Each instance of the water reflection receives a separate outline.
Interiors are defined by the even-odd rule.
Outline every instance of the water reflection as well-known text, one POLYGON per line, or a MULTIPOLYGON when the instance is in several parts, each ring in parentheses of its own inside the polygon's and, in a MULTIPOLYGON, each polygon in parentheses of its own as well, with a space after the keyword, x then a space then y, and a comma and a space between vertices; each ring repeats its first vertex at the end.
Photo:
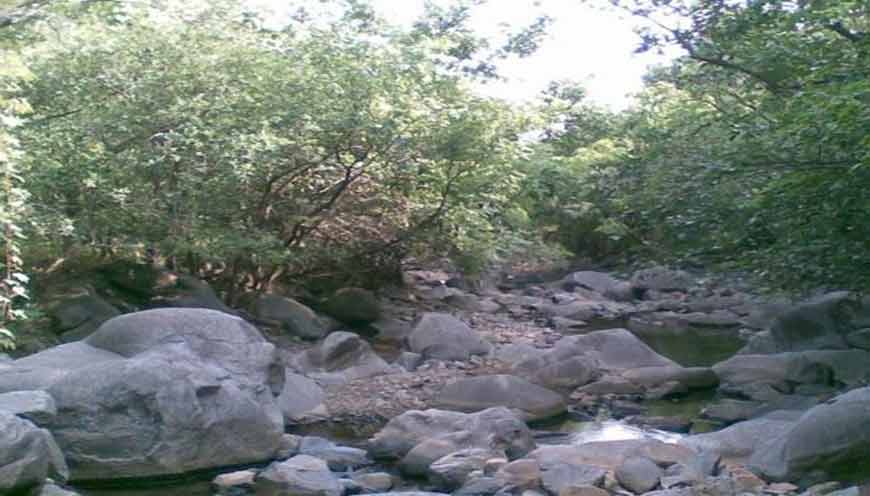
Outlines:
POLYGON ((211 496, 212 492, 210 487, 210 483, 205 481, 186 483, 178 485, 157 487, 144 489, 122 489, 118 488, 108 489, 84 489, 78 488, 77 491, 83 496, 211 496))
POLYGON ((560 431, 571 433, 569 439, 572 444, 581 444, 599 441, 614 441, 638 439, 654 439, 669 443, 676 443, 685 435, 653 429, 649 429, 633 426, 621 421, 611 419, 598 421, 580 422, 568 421, 560 427, 560 431))

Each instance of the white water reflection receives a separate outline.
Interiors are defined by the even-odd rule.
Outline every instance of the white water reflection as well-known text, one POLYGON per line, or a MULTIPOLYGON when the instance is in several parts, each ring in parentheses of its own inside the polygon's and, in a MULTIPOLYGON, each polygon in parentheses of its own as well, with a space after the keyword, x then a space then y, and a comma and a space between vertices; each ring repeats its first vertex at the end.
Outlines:
POLYGON ((653 429, 647 429, 633 426, 617 420, 603 420, 601 421, 579 422, 566 422, 560 430, 572 433, 570 437, 572 444, 581 444, 598 441, 613 441, 639 439, 655 439, 669 443, 676 443, 685 435, 653 429))

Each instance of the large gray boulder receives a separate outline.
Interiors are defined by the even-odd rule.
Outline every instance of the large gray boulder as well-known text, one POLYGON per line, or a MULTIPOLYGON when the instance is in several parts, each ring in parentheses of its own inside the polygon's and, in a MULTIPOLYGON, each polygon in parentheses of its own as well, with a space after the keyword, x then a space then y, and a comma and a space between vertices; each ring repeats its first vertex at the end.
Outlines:
POLYGON ((292 299, 273 294, 266 294, 258 297, 253 303, 251 309, 253 315, 256 320, 264 324, 278 326, 290 334, 305 339, 319 339, 326 335, 327 327, 321 318, 310 308, 292 299))
POLYGON ((489 343, 481 339, 479 335, 466 324, 453 316, 441 313, 424 313, 415 324, 411 333, 408 338, 408 343, 411 351, 426 355, 427 351, 435 347, 451 347, 462 351, 465 359, 471 355, 483 355, 489 353, 492 347, 489 343))
POLYGON ((206 468, 251 463, 268 459, 279 449, 284 420, 274 398, 281 390, 283 371, 277 361, 274 346, 264 340, 257 330, 242 320, 225 313, 203 309, 159 309, 119 316, 107 322, 83 342, 71 343, 16 361, 11 370, 0 371, 0 387, 9 388, 10 381, 26 379, 17 389, 45 389, 55 400, 59 414, 47 425, 66 454, 73 479, 139 478, 175 474, 206 468))
POLYGON ((265 470, 258 474, 255 484, 255 495, 260 496, 283 496, 287 495, 302 496, 341 496, 345 493, 343 487, 339 480, 329 469, 326 462, 310 455, 298 455, 285 461, 272 463, 265 470))
POLYGON ((857 330, 855 319, 862 310, 863 304, 858 297, 849 292, 841 291, 823 295, 797 304, 776 318, 772 324, 770 331, 779 351, 794 351, 824 349, 846 349, 850 346, 845 337, 852 331, 857 330))
POLYGON ((39 353, 21 358, 0 369, 0 393, 18 391, 45 390, 60 379, 75 370, 104 362, 125 360, 121 355, 91 346, 81 341, 77 341, 50 348, 39 353))
POLYGON ((406 459, 407 466, 428 466, 432 462, 445 455, 461 449, 473 447, 504 451, 511 459, 521 457, 533 449, 535 445, 532 435, 526 424, 507 408, 497 407, 471 414, 432 409, 424 411, 411 410, 391 419, 384 428, 368 441, 368 451, 375 459, 394 460, 406 459), (420 460, 424 458, 429 462, 413 462, 407 458, 414 449, 418 449, 412 459, 420 460), (422 457, 422 451, 435 457, 422 457), (433 443, 441 447, 436 450, 433 443))
POLYGON ((622 371, 635 368, 663 366, 680 367, 675 362, 657 353, 628 330, 619 328, 599 331, 580 336, 570 336, 557 341, 554 352, 563 356, 568 355, 585 355, 597 360, 599 369, 605 371, 622 371))
POLYGON ((709 368, 686 368, 657 353, 628 330, 622 329, 610 329, 579 336, 568 336, 558 341, 553 350, 517 363, 513 368, 514 372, 536 383, 553 387, 572 387, 583 386, 587 392, 600 394, 624 392, 628 394, 640 393, 667 384, 675 383, 683 390, 713 388, 718 384, 718 378, 709 368))
POLYGON ((521 413, 529 421, 545 419, 563 413, 566 408, 564 400, 559 394, 515 376, 507 375, 492 375, 461 379, 445 386, 436 397, 436 403, 444 408, 468 412, 480 411, 492 407, 503 406, 521 413))
POLYGON ((0 411, 0 494, 26 494, 27 490, 39 486, 48 478, 64 482, 68 476, 68 470, 63 455, 48 431, 37 427, 31 422, 6 411, 0 411))
POLYGON ((693 435, 681 440, 680 444, 700 452, 716 454, 725 460, 744 462, 761 447, 771 442, 792 429, 799 414, 792 412, 773 412, 762 417, 739 422, 719 431, 693 435))
POLYGON ((748 464, 767 478, 780 481, 809 478, 823 478, 846 474, 857 480, 860 476, 870 476, 870 467, 867 463, 867 455, 870 451, 870 387, 864 387, 843 394, 828 402, 812 408, 799 418, 792 428, 776 437, 774 442, 765 445, 753 453, 748 464))
POLYGON ((737 355, 712 367, 719 378, 723 389, 750 397, 761 388, 769 387, 784 393, 789 393, 802 385, 812 385, 833 386, 839 383, 851 385, 860 385, 870 378, 870 353, 863 350, 816 350, 814 351, 792 352, 764 355, 737 355))
POLYGON ((55 417, 57 413, 57 409, 54 399, 47 393, 43 391, 15 391, 0 394, 0 411, 5 411, 14 414, 31 421, 40 426, 49 424, 55 417))
POLYGON ((375 353, 367 342, 354 333, 339 331, 330 334, 316 346, 294 357, 292 364, 296 369, 302 371, 308 376, 324 384, 339 384, 358 379, 391 373, 397 370, 375 353))

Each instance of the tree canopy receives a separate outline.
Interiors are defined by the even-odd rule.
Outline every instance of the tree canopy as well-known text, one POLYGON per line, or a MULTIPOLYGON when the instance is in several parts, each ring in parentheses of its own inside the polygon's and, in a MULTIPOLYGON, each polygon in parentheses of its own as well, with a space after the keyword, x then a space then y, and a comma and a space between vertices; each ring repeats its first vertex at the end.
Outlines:
MULTIPOLYGON (((558 244, 578 255, 705 264, 750 271, 771 287, 806 288, 825 286, 865 289, 870 281, 870 132, 870 16, 864 1, 611 0, 640 23, 639 51, 678 46, 685 55, 648 73, 645 88, 628 111, 612 112, 589 103, 581 84, 554 81, 534 105, 518 105, 477 95, 473 82, 498 77, 498 60, 535 52, 550 20, 533 19, 498 41, 476 35, 467 22, 479 0, 443 8, 432 5, 412 27, 390 26, 363 0, 321 2, 322 12, 300 4, 291 16, 278 24, 237 2, 52 1, 4 2, 0 7, 0 162, 3 178, 4 283, 0 302, 4 323, 16 318, 32 268, 85 249, 110 257, 157 256, 176 270, 218 277, 233 291, 265 291, 277 280, 382 284, 395 279, 404 259, 447 255, 467 270, 478 271, 511 249, 558 244)), ((2 326, 0 344, 8 344, 12 334, 2 326)))

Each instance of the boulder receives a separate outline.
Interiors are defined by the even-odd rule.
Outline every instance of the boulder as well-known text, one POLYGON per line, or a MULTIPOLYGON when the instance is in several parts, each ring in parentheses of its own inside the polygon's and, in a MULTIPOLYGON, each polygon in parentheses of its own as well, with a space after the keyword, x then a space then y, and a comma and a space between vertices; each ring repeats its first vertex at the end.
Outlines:
POLYGON ((0 494, 26 494, 27 490, 39 486, 48 478, 63 482, 68 478, 68 470, 63 455, 49 432, 39 428, 29 421, 5 411, 0 411, 0 494))
POLYGON ((481 355, 489 353, 491 345, 480 338, 478 334, 464 323, 451 315, 439 313, 424 313, 415 324, 408 340, 411 351, 418 353, 423 353, 431 346, 445 346, 454 347, 462 350, 465 358, 471 355, 481 355))
POLYGON ((505 454, 481 448, 468 448, 451 453, 432 462, 428 469, 430 481, 438 487, 448 490, 454 490, 459 488, 468 481, 470 474, 476 471, 483 471, 486 462, 492 458, 504 457, 505 454))
POLYGON ((730 461, 745 461, 760 447, 787 432, 794 426, 795 415, 786 413, 772 413, 763 417, 736 423, 724 429, 715 432, 693 435, 681 440, 680 444, 691 448, 699 452, 712 453, 730 461))
POLYGON ((630 305, 604 300, 596 300, 577 299, 558 303, 542 303, 535 305, 535 309, 544 316, 550 319, 567 319, 575 321, 608 320, 617 320, 625 317, 634 309, 630 305))
POLYGON ((502 406, 519 411, 529 420, 540 420, 563 413, 567 407, 561 395, 518 377, 509 375, 493 375, 461 379, 444 387, 436 398, 436 403, 445 408, 468 412, 483 410, 491 407, 502 406))
POLYGON ((352 480, 358 484, 362 488, 365 493, 371 493, 391 490, 390 489, 394 486, 393 478, 390 474, 382 472, 376 472, 372 473, 356 473, 352 475, 352 480))
POLYGON ((714 365, 713 370, 719 378, 723 389, 738 392, 751 397, 751 391, 763 386, 769 386, 781 392, 791 392, 797 384, 832 384, 834 380, 834 372, 831 367, 800 353, 782 353, 773 355, 737 355, 725 361, 714 365))
POLYGON ((274 462, 257 475, 255 486, 257 496, 282 496, 290 494, 297 496, 342 496, 344 492, 343 487, 339 480, 329 469, 326 462, 317 458, 306 455, 299 455, 282 462, 274 462))
POLYGON ((519 459, 501 466, 496 472, 494 477, 506 487, 510 487, 530 489, 540 485, 542 475, 540 467, 537 461, 529 459, 519 459))
POLYGON ((557 493, 557 496, 610 496, 609 492, 598 487, 587 485, 577 485, 575 486, 570 486, 566 487, 557 493))
POLYGON ((544 365, 531 372, 529 379, 533 382, 546 387, 559 388, 574 388, 585 385, 591 382, 596 378, 598 373, 595 362, 584 357, 569 357, 567 359, 544 365))
POLYGON ((407 338, 411 331, 411 325, 408 321, 392 318, 382 318, 368 325, 375 333, 374 340, 389 343, 403 343, 407 338))
POLYGON ((615 471, 616 479, 622 486, 636 494, 642 494, 652 490, 659 485, 660 479, 664 473, 661 468, 648 458, 640 456, 635 456, 625 459, 615 471))
POLYGON ((397 365, 410 372, 414 371, 423 363, 424 359, 423 355, 411 352, 401 352, 399 356, 395 359, 394 365, 397 365))
POLYGON ((327 334, 327 326, 312 309, 292 299, 273 294, 260 295, 253 303, 251 311, 255 319, 262 324, 278 326, 292 335, 305 339, 319 339, 327 334))
POLYGON ((776 436, 766 435, 776 441, 761 447, 752 454, 749 464, 766 478, 778 481, 797 481, 809 476, 817 477, 822 473, 833 479, 834 475, 848 473, 851 477, 870 476, 870 467, 867 463, 867 455, 870 451, 870 386, 847 392, 826 403, 814 407, 801 416, 791 429, 776 436))
POLYGON ((561 280, 561 287, 566 291, 573 291, 578 287, 593 291, 602 295, 615 288, 621 282, 608 274, 600 272, 590 271, 580 271, 570 274, 561 280))
POLYGON ((39 426, 47 425, 54 419, 57 413, 57 409, 54 399, 47 393, 43 391, 16 391, 14 392, 4 393, 0 394, 0 411, 5 411, 17 415, 30 421, 39 426))
POLYGON ((496 494, 504 488, 503 482, 491 476, 484 476, 480 477, 472 477, 459 489, 451 494, 454 496, 491 496, 496 494))
POLYGON ((616 441, 597 441, 574 445, 561 445, 543 446, 529 453, 528 458, 536 459, 545 472, 552 467, 565 464, 575 466, 593 466, 608 470, 616 470, 627 458, 639 456, 648 458, 658 465, 668 465, 685 462, 697 456, 696 451, 689 447, 676 444, 672 444, 653 439, 632 439, 616 441))
POLYGON ((727 398, 723 398, 704 407, 701 413, 701 417, 721 422, 727 425, 750 419, 757 416, 764 408, 764 404, 756 401, 740 400, 727 398))
POLYGON ((367 456, 366 451, 358 448, 339 446, 332 442, 326 439, 314 436, 306 436, 301 439, 299 450, 299 454, 308 455, 325 461, 331 470, 340 472, 358 468, 369 465, 373 462, 367 456))
POLYGON ((325 384, 339 384, 358 379, 391 373, 397 371, 374 352, 367 342, 354 333, 339 331, 330 334, 316 346, 296 356, 291 362, 294 367, 319 382, 325 384))
POLYGON ((609 329, 590 333, 585 335, 565 337, 556 343, 554 352, 562 356, 569 356, 586 355, 598 361, 599 370, 621 372, 628 369, 643 367, 668 366, 679 367, 675 362, 660 355, 626 329, 609 329))
POLYGON ((354 326, 363 326, 376 321, 380 318, 383 312, 379 301, 371 291, 359 288, 342 288, 336 292, 323 303, 323 311, 343 323, 354 326))
POLYGON ((852 293, 841 291, 823 295, 797 304, 775 319, 770 330, 779 351, 794 351, 824 349, 845 349, 849 347, 845 336, 855 329, 854 319, 861 310, 864 303, 852 293))
POLYGON ((271 458, 279 447, 284 421, 274 398, 281 390, 282 367, 278 364, 274 346, 267 342, 256 329, 237 317, 207 309, 159 309, 119 316, 105 323, 84 341, 63 345, 14 362, 12 369, 0 371, 0 388, 23 378, 17 389, 44 389, 54 398, 59 412, 47 425, 66 454, 73 480, 172 475, 205 468, 251 463, 271 458))
POLYGON ((104 322, 121 314, 119 310, 98 296, 90 294, 84 294, 61 300, 49 310, 56 332, 61 335, 61 339, 66 342, 75 341, 83 338, 95 331, 104 322))
POLYGON ((707 368, 685 368, 657 353, 625 328, 592 332, 581 336, 569 336, 559 340, 551 351, 518 363, 513 368, 514 372, 540 384, 555 387, 581 387, 581 391, 593 394, 638 394, 668 384, 676 383, 680 390, 712 388, 718 383, 717 375, 707 368))
POLYGON ((11 365, 0 368, 0 393, 18 391, 46 390, 53 384, 75 370, 104 362, 125 360, 121 355, 93 347, 81 341, 77 341, 50 348, 36 354, 27 356, 14 361, 11 365))
POLYGON ((650 290, 664 292, 687 292, 690 287, 694 284, 694 279, 686 272, 679 270, 673 270, 659 266, 638 271, 634 274, 631 280, 634 287, 644 290, 650 290))
POLYGON ((547 350, 541 349, 529 344, 519 343, 510 343, 512 344, 501 345, 496 347, 492 356, 496 359, 508 364, 514 365, 522 362, 542 356, 547 354, 547 350))
POLYGON ((547 467, 542 474, 542 486, 552 494, 560 494, 567 488, 583 486, 601 486, 604 482, 607 470, 598 466, 578 464, 564 464, 557 464, 547 467))
POLYGON ((284 384, 281 393, 277 399, 278 405, 284 417, 286 423, 291 424, 314 418, 321 418, 326 416, 327 412, 324 402, 326 395, 325 391, 313 380, 302 375, 286 370, 284 384))
POLYGON ((154 306, 180 308, 198 308, 214 310, 235 315, 235 311, 227 306, 207 283, 193 276, 164 273, 161 278, 161 285, 157 290, 157 295, 153 297, 150 303, 154 306))
POLYGON ((432 409, 424 411, 412 410, 392 418, 368 443, 368 453, 376 459, 397 460, 404 458, 412 449, 429 440, 443 440, 450 445, 457 439, 457 435, 464 437, 465 447, 475 447, 505 451, 510 458, 519 458, 535 448, 535 444, 527 425, 507 408, 498 407, 471 414, 432 409))

